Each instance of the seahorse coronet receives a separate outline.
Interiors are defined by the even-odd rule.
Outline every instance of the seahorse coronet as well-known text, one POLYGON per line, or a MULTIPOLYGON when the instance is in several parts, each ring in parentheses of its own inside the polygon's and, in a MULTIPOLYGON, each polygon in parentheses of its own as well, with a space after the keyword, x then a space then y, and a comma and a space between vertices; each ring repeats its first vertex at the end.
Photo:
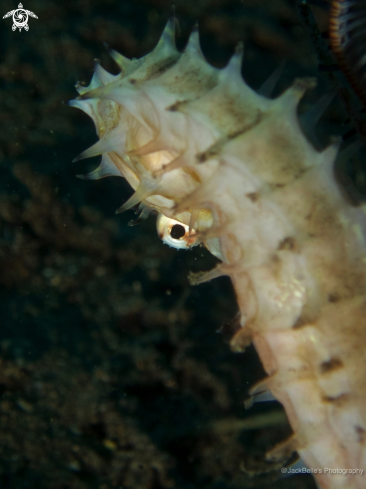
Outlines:
POLYGON ((366 391, 365 387, 366 369, 365 287, 366 283, 365 213, 362 207, 352 207, 346 201, 335 180, 333 168, 339 145, 336 141, 322 151, 317 151, 302 132, 297 112, 298 103, 305 92, 314 86, 314 79, 298 79, 281 95, 273 100, 255 92, 242 79, 240 45, 224 69, 213 68, 205 59, 199 46, 198 29, 194 30, 184 51, 179 53, 174 44, 174 21, 171 17, 154 51, 138 60, 129 60, 111 49, 112 56, 122 70, 119 75, 110 75, 97 64, 89 87, 76 86, 80 96, 69 104, 88 114, 94 122, 99 141, 78 158, 102 155, 101 167, 83 178, 95 179, 111 175, 124 176, 136 192, 120 210, 125 210, 140 203, 185 226, 187 236, 194 236, 223 261, 215 270, 193 280, 197 283, 225 274, 232 278, 240 312, 240 327, 232 341, 234 349, 241 350, 251 338, 269 377, 263 383, 283 405, 294 433, 290 440, 277 447, 269 456, 275 458, 296 449, 308 467, 322 469, 314 475, 322 489, 360 489, 366 486, 364 474, 332 474, 333 469, 366 468, 366 391))

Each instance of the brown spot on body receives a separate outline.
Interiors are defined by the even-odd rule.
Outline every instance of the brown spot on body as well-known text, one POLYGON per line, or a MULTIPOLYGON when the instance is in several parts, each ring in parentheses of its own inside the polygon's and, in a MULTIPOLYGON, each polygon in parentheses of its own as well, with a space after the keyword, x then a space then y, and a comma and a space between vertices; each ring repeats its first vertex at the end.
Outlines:
POLYGON ((301 170, 294 175, 294 180, 301 178, 305 173, 309 171, 309 168, 302 168, 304 169, 299 169, 301 170))
POLYGON ((294 238, 292 237, 285 237, 280 243, 278 248, 279 252, 280 250, 284 250, 293 251, 295 248, 296 242, 294 238))
POLYGON ((147 67, 146 72, 144 77, 139 80, 140 81, 150 80, 158 77, 168 70, 171 67, 175 64, 179 56, 179 55, 175 56, 175 55, 172 56, 164 59, 159 62, 156 62, 147 67))
POLYGON ((259 197, 259 193, 257 192, 253 192, 251 193, 247 193, 246 196, 248 198, 254 203, 258 201, 259 197))
POLYGON ((355 428, 356 433, 358 436, 358 441, 359 443, 363 443, 365 440, 365 438, 366 430, 360 426, 356 425, 355 428))
POLYGON ((344 366, 343 361, 337 358, 333 358, 329 360, 329 361, 321 363, 320 368, 321 373, 326 373, 331 372, 343 367, 344 366))
POLYGON ((176 102, 170 106, 165 109, 168 111, 175 112, 179 111, 179 107, 185 102, 183 101, 178 101, 176 102))
POLYGON ((339 407, 347 402, 349 398, 348 394, 341 394, 338 396, 323 396, 322 400, 327 403, 333 403, 338 405, 338 407, 339 407))
POLYGON ((209 149, 208 151, 200 153, 196 155, 196 161, 199 163, 203 163, 210 159, 213 155, 214 157, 214 153, 210 153, 209 149))
POLYGON ((292 328, 295 329, 300 329, 300 328, 308 325, 309 324, 306 318, 302 318, 301 315, 293 325, 292 328))
POLYGON ((339 295, 334 293, 332 293, 328 295, 328 302, 335 303, 339 301, 340 299, 339 295))
POLYGON ((273 189, 279 189, 285 187, 286 184, 284 183, 274 183, 276 184, 272 184, 269 186, 273 189))

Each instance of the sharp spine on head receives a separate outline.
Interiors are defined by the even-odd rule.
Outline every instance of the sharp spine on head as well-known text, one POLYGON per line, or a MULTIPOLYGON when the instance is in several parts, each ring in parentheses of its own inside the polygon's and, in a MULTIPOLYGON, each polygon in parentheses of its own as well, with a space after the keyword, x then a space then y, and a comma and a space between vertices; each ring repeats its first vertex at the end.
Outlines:
POLYGON ((77 175, 76 174, 77 178, 88 180, 96 180, 111 176, 117 176, 121 177, 123 176, 116 166, 112 163, 110 163, 106 160, 107 156, 105 156, 102 161, 99 167, 93 171, 87 174, 83 174, 77 175))
POLYGON ((140 212, 139 216, 134 220, 132 220, 128 222, 128 226, 132 227, 137 225, 144 221, 153 211, 154 210, 141 202, 136 213, 140 212))
POLYGON ((200 46, 199 35, 199 30, 198 23, 196 23, 193 28, 191 33, 186 47, 184 51, 188 55, 205 59, 202 51, 200 46))
POLYGON ((239 75, 241 79, 241 71, 243 62, 244 52, 244 44, 241 40, 237 45, 235 49, 235 51, 226 67, 223 69, 222 73, 228 76, 239 75))
POLYGON ((108 43, 103 43, 105 48, 108 52, 109 54, 120 68, 122 72, 122 74, 127 70, 129 63, 130 65, 131 60, 127 58, 113 49, 109 47, 108 43))
POLYGON ((176 48, 175 39, 175 16, 171 15, 162 34, 156 47, 154 50, 164 50, 168 52, 168 54, 170 50, 174 55, 178 52, 176 48))
POLYGON ((318 100, 309 110, 304 113, 300 115, 299 119, 303 130, 305 134, 309 136, 309 138, 313 143, 314 145, 319 147, 320 145, 315 131, 317 123, 326 110, 328 106, 336 93, 332 92, 325 95, 318 100))
POLYGON ((285 64, 285 60, 280 63, 280 64, 270 76, 261 86, 257 92, 260 95, 270 98, 277 83, 277 82, 281 75, 283 71, 285 64))
POLYGON ((132 196, 118 209, 117 208, 116 214, 121 213, 131 208, 140 203, 147 198, 155 194, 158 188, 158 184, 147 180, 140 182, 139 186, 132 196))
POLYGON ((228 269, 229 267, 222 264, 220 264, 213 269, 207 272, 190 273, 188 277, 189 281, 191 285, 196 285, 201 284, 203 283, 222 276, 228 275, 229 271, 228 269))

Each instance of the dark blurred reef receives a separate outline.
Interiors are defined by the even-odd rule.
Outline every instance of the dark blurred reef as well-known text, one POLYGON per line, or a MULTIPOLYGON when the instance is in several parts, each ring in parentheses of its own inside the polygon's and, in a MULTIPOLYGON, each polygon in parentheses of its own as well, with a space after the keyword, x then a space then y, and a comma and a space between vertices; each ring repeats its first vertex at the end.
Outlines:
MULTIPOLYGON (((153 49, 169 15, 172 3, 166 0, 72 1, 27 0, 23 5, 39 17, 29 20, 29 32, 11 31, 12 18, 1 22, 0 87, 0 472, 0 489, 66 489, 255 488, 312 489, 316 486, 310 475, 281 479, 278 468, 264 463, 264 453, 292 433, 278 403, 255 404, 249 411, 244 408, 248 388, 265 376, 252 347, 243 354, 231 353, 226 336, 216 332, 236 315, 237 309, 230 281, 224 278, 193 288, 187 281, 188 272, 209 269, 216 261, 202 247, 186 252, 170 249, 157 238, 153 216, 136 228, 126 226, 135 214, 115 215, 114 211, 128 198, 132 191, 122 179, 110 178, 95 182, 81 181, 74 176, 97 167, 98 158, 72 165, 70 160, 97 140, 90 118, 65 103, 77 95, 73 87, 78 80, 88 84, 93 72, 93 58, 100 58, 103 66, 114 74, 118 70, 102 46, 103 41, 128 57, 140 57, 153 49)), ((183 48, 194 22, 199 21, 203 52, 214 66, 224 67, 238 41, 246 39, 246 51, 243 73, 250 86, 258 88, 284 58, 288 61, 275 94, 287 88, 297 76, 317 76, 319 86, 306 96, 301 106, 308 107, 329 89, 329 80, 319 72, 317 52, 293 0, 176 0, 178 47, 183 48)), ((327 112, 324 134, 341 133, 345 115, 336 99, 327 112)), ((320 31, 326 30, 327 10, 313 7, 320 31)), ((5 0, 1 3, 2 15, 16 7, 17 0, 5 0)))

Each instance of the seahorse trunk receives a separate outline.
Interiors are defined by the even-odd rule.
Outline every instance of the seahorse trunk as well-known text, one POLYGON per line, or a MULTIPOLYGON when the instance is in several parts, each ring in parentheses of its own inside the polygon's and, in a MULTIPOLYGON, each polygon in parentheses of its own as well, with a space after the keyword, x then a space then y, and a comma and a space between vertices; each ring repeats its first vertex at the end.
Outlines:
POLYGON ((292 87, 274 101, 256 93, 246 85, 241 76, 241 47, 237 50, 227 67, 221 70, 211 67, 202 56, 196 28, 184 52, 177 52, 174 42, 174 18, 170 20, 155 50, 140 60, 128 60, 112 51, 113 56, 122 69, 122 74, 112 76, 97 65, 90 87, 77 87, 81 96, 70 104, 83 110, 94 119, 100 141, 80 156, 85 157, 102 154, 102 165, 86 178, 95 178, 119 174, 127 179, 136 192, 119 210, 126 210, 140 202, 185 225, 191 241, 201 242, 223 260, 217 269, 197 278, 197 283, 222 275, 229 275, 233 282, 241 315, 241 328, 232 340, 233 348, 241 350, 252 340, 268 375, 252 392, 269 389, 283 405, 294 432, 292 438, 274 449, 268 456, 277 460, 295 449, 309 467, 322 470, 315 477, 323 489, 360 489, 366 486, 365 475, 333 474, 332 469, 366 469, 365 449, 366 411, 366 300, 365 212, 363 208, 352 208, 345 200, 334 179, 333 166, 338 148, 337 142, 319 153, 302 133, 297 114, 297 105, 304 92, 315 84, 313 79, 296 80, 292 87))

